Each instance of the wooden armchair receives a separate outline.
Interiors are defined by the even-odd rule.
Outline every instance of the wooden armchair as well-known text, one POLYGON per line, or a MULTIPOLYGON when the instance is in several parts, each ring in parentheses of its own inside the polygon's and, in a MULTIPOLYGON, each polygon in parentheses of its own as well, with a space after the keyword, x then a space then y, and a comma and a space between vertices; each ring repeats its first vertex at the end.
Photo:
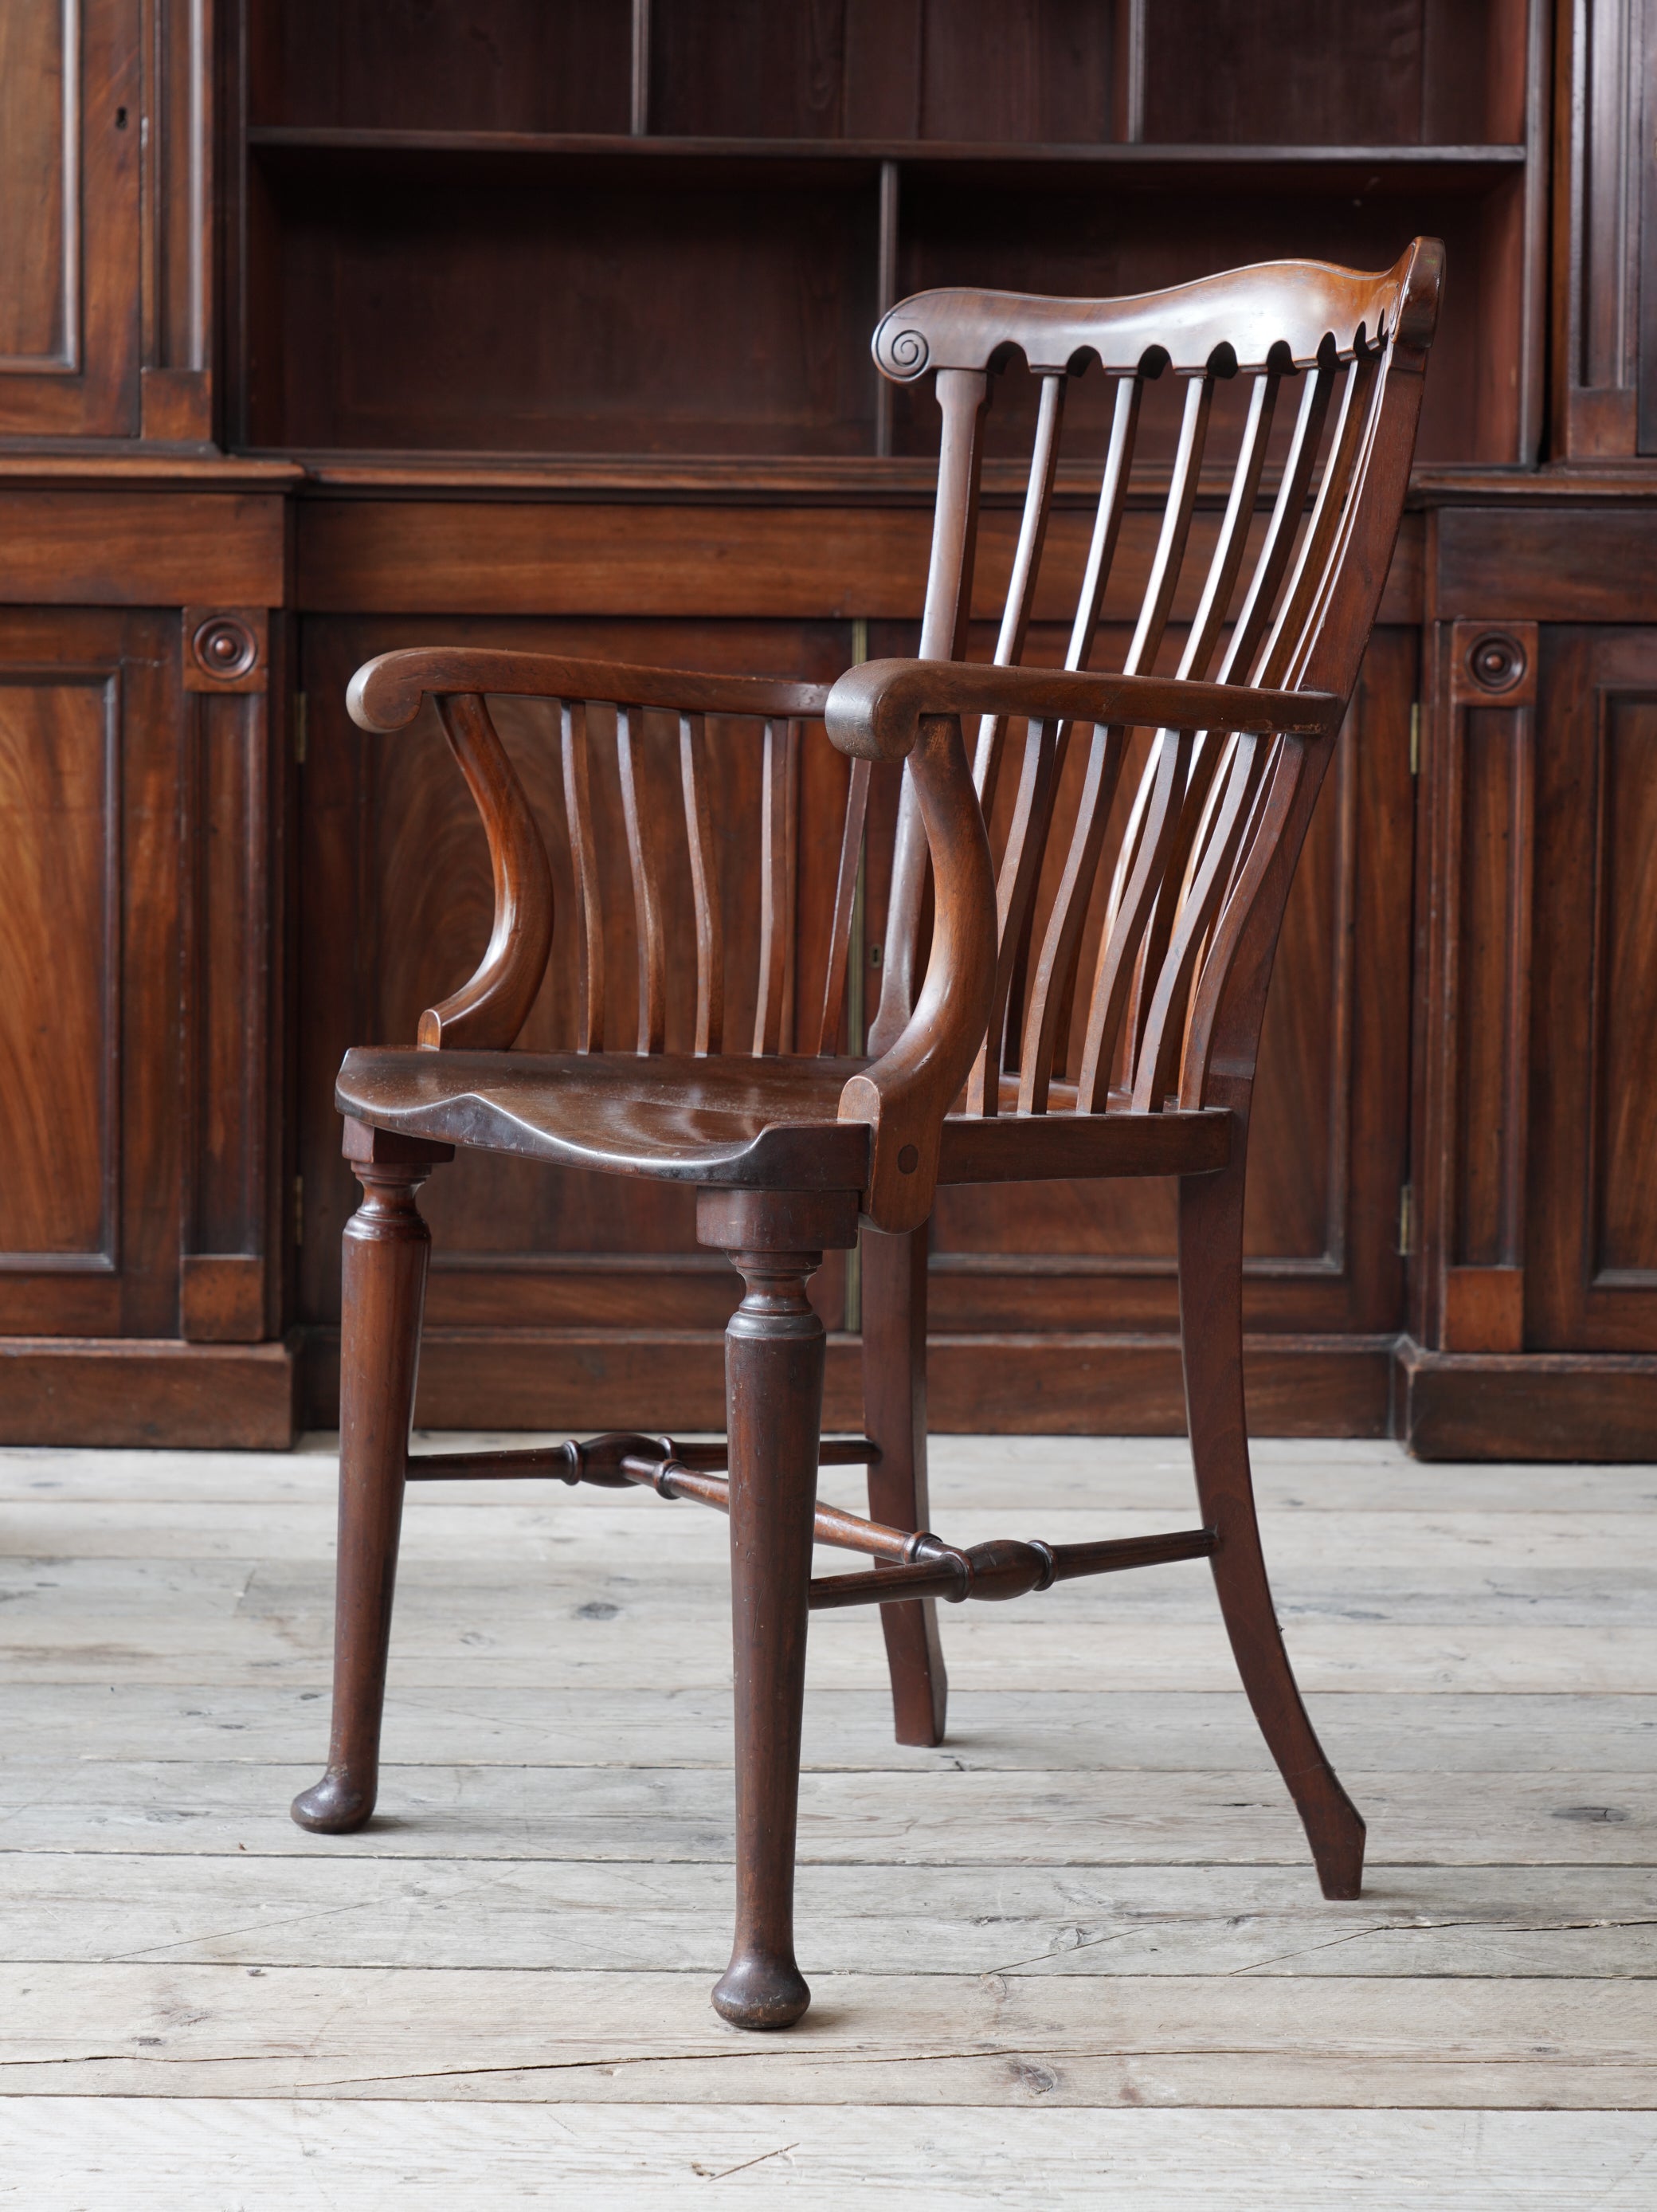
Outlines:
POLYGON ((794 1838, 808 1611, 880 1606, 901 1741, 940 1741, 946 1703, 935 1601, 1011 1598, 1073 1577, 1206 1557, 1247 1696, 1302 1816, 1326 1895, 1358 1893, 1365 1832, 1308 1724, 1275 1620, 1253 1507, 1241 1370, 1241 1236, 1250 1097, 1274 947, 1307 825, 1354 684, 1395 544, 1442 281, 1442 249, 1419 240, 1383 275, 1284 262, 1114 302, 938 290, 894 307, 873 342, 889 378, 933 378, 944 422, 936 524, 919 659, 856 666, 830 689, 483 650, 398 651, 358 672, 349 709, 365 730, 400 731, 432 697, 487 827, 496 889, 494 934, 471 981, 421 1018, 417 1048, 349 1052, 336 1093, 364 1201, 345 1231, 340 1532, 333 1733, 327 1773, 293 1808, 306 1827, 347 1831, 373 1812, 399 1521, 406 1480, 516 1475, 649 1487, 729 1512, 734 1620, 738 1906, 734 1955, 713 2000, 738 2026, 786 2027, 810 2002, 792 1949, 794 1838), (959 1550, 928 1531, 925 1474, 925 1229, 939 1183, 1174 1174, 1179 1177, 1180 1312, 1200 1526, 1153 1538, 1068 1545, 1006 1540, 959 1550), (411 1460, 408 1451, 429 1238, 415 1194, 457 1145, 695 1187, 700 1240, 726 1253, 746 1286, 727 1333, 728 1437, 717 1447, 621 1434, 546 1449, 411 1460), (780 1052, 786 881, 780 828, 794 726, 817 718, 853 761, 823 1000, 809 1051, 780 1052), (762 723, 766 792, 759 982, 751 1052, 725 1048, 721 937, 702 717, 762 723), (548 856, 485 701, 514 693, 557 701, 581 978, 574 1050, 511 1052, 549 960, 553 918, 548 856), (1017 666, 1042 548, 1068 383, 1092 364, 1115 386, 1096 521, 1064 669, 1017 666), (1017 351, 1041 381, 1034 457, 995 665, 965 664, 984 420, 994 370, 1017 351), (1122 673, 1088 672, 1148 381, 1171 369, 1184 400, 1159 537, 1122 673), (642 708, 677 712, 696 948, 694 1050, 665 1052, 666 916, 635 759, 642 708), (586 733, 589 703, 614 706, 640 976, 636 1050, 608 1049, 586 733), (866 1058, 837 1057, 853 895, 871 762, 904 760, 883 988, 866 1058), (804 1291, 825 1249, 853 1247, 865 1224, 865 1437, 820 1437, 825 1332, 804 1291), (1218 384, 1243 379, 1247 404, 1226 506, 1174 674, 1159 674, 1218 384), (1080 951, 1135 732, 1153 733, 1120 838, 1082 1019, 1080 951), (819 1463, 867 1463, 871 1518, 815 1506, 819 1463), (1083 751, 1074 825, 1038 899, 1060 772, 1071 749, 1083 751), (986 829, 998 781, 1016 749, 1018 784, 998 862, 986 829), (811 1580, 813 1537, 871 1560, 868 1571, 811 1580))

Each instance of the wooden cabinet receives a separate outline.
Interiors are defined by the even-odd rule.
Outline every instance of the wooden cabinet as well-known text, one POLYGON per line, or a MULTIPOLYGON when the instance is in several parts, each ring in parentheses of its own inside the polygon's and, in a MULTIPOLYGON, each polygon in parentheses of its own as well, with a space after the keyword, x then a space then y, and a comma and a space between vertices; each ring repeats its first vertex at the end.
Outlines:
MULTIPOLYGON (((435 0, 413 15, 398 0, 16 0, 0 26, 0 745, 18 851, 0 1015, 8 1134, 25 1165, 0 1211, 0 1425, 9 1434, 270 1441, 331 1416, 339 1229, 349 1200, 331 1084, 345 1045, 409 1035, 447 922, 486 928, 483 845, 436 733, 368 742, 345 719, 343 685, 361 658, 418 638, 507 638, 685 664, 830 677, 860 653, 912 650, 926 568, 936 418, 870 363, 875 317, 906 291, 953 281, 1092 295, 1150 287, 1279 252, 1384 266, 1416 231, 1447 240, 1450 273, 1409 516, 1358 697, 1314 823, 1273 983, 1253 1135, 1247 1310, 1252 1417, 1261 1430, 1402 1433, 1425 1452, 1629 1452, 1657 1443, 1657 1218, 1641 1138, 1657 947, 1642 877, 1656 732, 1657 282, 1646 277, 1650 0, 1420 0, 1362 10, 1268 0, 435 0)), ((421 1411, 432 1422, 563 1426, 715 1420, 727 1284, 673 1196, 473 1160, 432 1193, 437 1243, 421 1411)), ((933 1231, 932 1410, 942 1426, 1169 1430, 1181 1425, 1169 1193, 951 1191, 933 1231)), ((998 380, 986 471, 983 613, 1011 558, 1033 399, 1017 362, 998 380)), ((1107 423, 1099 377, 1075 384, 1047 557, 1060 578, 1083 557, 1107 423)), ((833 1419, 857 1419, 859 1275, 838 1261, 821 1276, 833 1419)), ((794 792, 799 881, 833 864, 820 831, 844 764, 808 738, 794 792)), ((872 840, 854 1004, 876 1005, 886 888, 872 840)), ((508 732, 537 803, 557 815, 543 735, 525 715, 508 732)), ((558 960, 526 1042, 555 1042, 570 1022, 558 960)), ((632 964, 617 885, 611 1017, 625 1025, 632 964)), ((823 950, 803 935, 790 952, 797 1000, 820 988, 823 950)), ((758 799, 738 746, 719 756, 737 818, 758 799)), ((1126 522, 1125 577, 1150 556, 1148 500, 1126 522)), ((1141 451, 1153 472, 1172 449, 1154 386, 1141 451)), ((1039 605, 1031 654, 1058 651, 1059 590, 1039 605)), ((737 877, 725 921, 733 947, 755 924, 737 877)))

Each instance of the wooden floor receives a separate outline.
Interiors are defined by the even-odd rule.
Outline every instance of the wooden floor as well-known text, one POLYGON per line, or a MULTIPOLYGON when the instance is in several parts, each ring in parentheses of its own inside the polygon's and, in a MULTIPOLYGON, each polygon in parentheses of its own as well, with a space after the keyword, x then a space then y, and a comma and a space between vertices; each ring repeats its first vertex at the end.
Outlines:
MULTIPOLYGON (((322 1439, 292 1457, 21 1450, 0 1455, 0 2203, 46 2212, 663 2206, 786 2191, 802 2207, 1657 2207, 1656 1468, 1423 1468, 1385 1444, 1266 1443, 1256 1454, 1280 1607, 1317 1724, 1370 1826, 1369 1880, 1360 1903, 1321 1901, 1296 1823, 1236 1692, 1205 1569, 1188 1563, 944 1614, 953 1731, 937 1753, 892 1746, 876 1620, 852 1612, 813 1623, 801 1835, 800 1955, 816 2003, 792 2034, 744 2037, 715 2018, 707 1992, 725 1960, 731 1890, 725 1522, 692 1506, 543 1484, 418 1488, 406 1520, 381 1816, 356 1838, 307 1836, 285 1811, 325 1747, 334 1466, 322 1439)), ((933 1522, 952 1537, 1125 1535, 1191 1519, 1185 1449, 1164 1441, 944 1439, 936 1444, 933 1522)), ((824 1494, 856 1504, 857 1472, 830 1470, 824 1494)))

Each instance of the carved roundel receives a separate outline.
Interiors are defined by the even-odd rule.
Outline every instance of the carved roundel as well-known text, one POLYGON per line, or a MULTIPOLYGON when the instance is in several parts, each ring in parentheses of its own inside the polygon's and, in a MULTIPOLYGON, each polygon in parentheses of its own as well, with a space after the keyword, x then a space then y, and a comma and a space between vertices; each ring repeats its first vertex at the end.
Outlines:
POLYGON ((1495 696, 1509 692, 1522 682, 1527 669, 1527 653, 1519 640, 1507 632, 1492 630, 1478 635, 1465 654, 1467 675, 1478 690, 1495 696))
POLYGON ((221 683, 231 683, 247 675, 256 665, 259 648, 258 638, 248 624, 234 614, 221 613, 209 616, 197 624, 190 637, 191 652, 201 672, 221 683))

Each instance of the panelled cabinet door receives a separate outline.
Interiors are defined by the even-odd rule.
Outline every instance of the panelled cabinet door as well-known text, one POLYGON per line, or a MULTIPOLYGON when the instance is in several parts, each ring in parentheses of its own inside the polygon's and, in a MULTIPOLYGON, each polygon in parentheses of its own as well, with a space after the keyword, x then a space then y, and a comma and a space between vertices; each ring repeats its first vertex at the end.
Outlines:
POLYGON ((139 428, 141 84, 141 0, 4 0, 0 8, 0 437, 133 434, 139 428))
POLYGON ((179 1257, 179 764, 175 616, 116 610, 0 610, 0 1335, 170 1336, 176 1328, 179 1257))
POLYGON ((1542 631, 1536 799, 1526 1316, 1526 1349, 1648 1352, 1657 1348, 1657 630, 1563 626, 1542 631))

